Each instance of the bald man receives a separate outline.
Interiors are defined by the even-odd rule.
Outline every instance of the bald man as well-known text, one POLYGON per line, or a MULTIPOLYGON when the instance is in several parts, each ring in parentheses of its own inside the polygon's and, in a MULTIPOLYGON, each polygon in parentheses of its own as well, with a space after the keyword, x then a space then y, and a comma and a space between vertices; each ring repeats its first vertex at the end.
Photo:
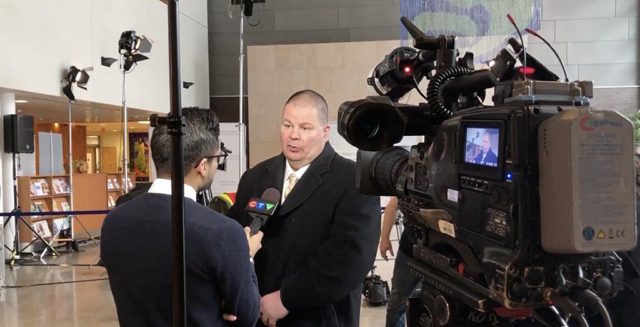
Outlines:
POLYGON ((355 187, 355 163, 336 154, 328 142, 329 132, 327 103, 321 95, 311 90, 303 90, 292 95, 283 107, 280 131, 282 153, 259 164, 245 173, 241 179, 235 204, 228 214, 245 226, 250 225, 252 218, 243 210, 251 197, 259 197, 267 188, 274 187, 282 192, 282 204, 262 229, 264 233, 261 250, 254 259, 261 297, 261 321, 266 326, 279 326, 359 326, 359 319, 362 283, 375 258, 380 229, 380 215, 379 198, 360 194, 355 187))

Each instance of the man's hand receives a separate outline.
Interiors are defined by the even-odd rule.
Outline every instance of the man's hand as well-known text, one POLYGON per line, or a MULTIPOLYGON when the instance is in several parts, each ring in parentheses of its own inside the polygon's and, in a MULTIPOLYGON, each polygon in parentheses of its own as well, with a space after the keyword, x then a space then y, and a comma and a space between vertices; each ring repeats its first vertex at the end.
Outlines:
POLYGON ((259 230, 255 235, 251 236, 250 233, 250 228, 245 226, 244 230, 248 241, 249 249, 249 254, 252 259, 261 247, 262 246, 261 241, 263 237, 263 233, 259 230))
POLYGON ((264 325, 271 327, 275 327, 277 321, 285 317, 289 312, 284 306, 281 300, 281 295, 280 291, 277 291, 266 295, 262 297, 260 304, 261 320, 264 325))
POLYGON ((394 252, 392 245, 389 239, 387 238, 381 238, 380 241, 379 246, 379 250, 380 254, 384 259, 388 261, 387 252, 389 252, 392 257, 395 255, 394 252))
POLYGON ((232 322, 237 320, 237 316, 230 314, 225 313, 224 312, 223 317, 224 320, 232 322))

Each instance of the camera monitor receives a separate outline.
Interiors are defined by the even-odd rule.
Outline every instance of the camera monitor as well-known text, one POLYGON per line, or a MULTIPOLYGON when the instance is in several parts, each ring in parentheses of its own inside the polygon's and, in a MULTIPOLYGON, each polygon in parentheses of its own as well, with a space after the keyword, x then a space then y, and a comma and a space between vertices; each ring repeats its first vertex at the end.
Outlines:
POLYGON ((466 128, 465 137, 466 141, 465 146, 465 153, 464 162, 474 164, 492 167, 497 167, 499 159, 499 146, 500 128, 491 128, 473 127, 469 126, 466 128))
POLYGON ((462 160, 461 171, 466 174, 473 176, 495 180, 499 180, 503 174, 501 174, 504 158, 504 123, 497 121, 466 121, 462 123, 462 160))

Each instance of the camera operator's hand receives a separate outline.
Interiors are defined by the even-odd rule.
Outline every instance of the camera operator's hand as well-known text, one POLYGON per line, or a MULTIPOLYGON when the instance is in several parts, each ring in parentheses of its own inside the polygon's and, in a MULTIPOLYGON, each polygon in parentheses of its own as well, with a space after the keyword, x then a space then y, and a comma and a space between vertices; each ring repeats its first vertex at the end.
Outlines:
POLYGON ((388 260, 387 253, 388 251, 392 257, 395 256, 393 248, 391 242, 388 237, 386 238, 382 238, 380 239, 379 248, 380 256, 386 260, 388 260))
POLYGON ((250 234, 250 228, 245 226, 244 230, 248 241, 249 247, 249 254, 252 259, 259 250, 260 250, 261 246, 262 246, 261 241, 263 237, 263 232, 259 231, 256 234, 252 236, 250 234))

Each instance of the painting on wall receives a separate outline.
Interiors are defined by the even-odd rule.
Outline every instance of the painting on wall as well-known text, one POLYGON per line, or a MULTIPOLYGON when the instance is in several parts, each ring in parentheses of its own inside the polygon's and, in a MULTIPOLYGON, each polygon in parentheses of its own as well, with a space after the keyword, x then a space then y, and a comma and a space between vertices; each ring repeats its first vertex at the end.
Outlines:
POLYGON ((148 178, 149 174, 149 138, 148 133, 129 133, 129 171, 133 172, 137 180, 140 179, 148 178))

